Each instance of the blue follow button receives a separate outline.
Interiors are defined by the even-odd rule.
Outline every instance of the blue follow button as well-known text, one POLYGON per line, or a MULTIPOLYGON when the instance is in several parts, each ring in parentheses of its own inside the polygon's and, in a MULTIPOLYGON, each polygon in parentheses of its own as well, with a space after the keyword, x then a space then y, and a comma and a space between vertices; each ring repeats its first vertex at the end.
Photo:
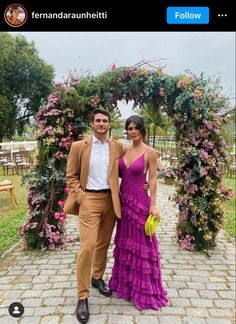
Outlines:
POLYGON ((168 7, 167 10, 167 23, 170 24, 208 24, 209 22, 209 8, 207 7, 168 7))

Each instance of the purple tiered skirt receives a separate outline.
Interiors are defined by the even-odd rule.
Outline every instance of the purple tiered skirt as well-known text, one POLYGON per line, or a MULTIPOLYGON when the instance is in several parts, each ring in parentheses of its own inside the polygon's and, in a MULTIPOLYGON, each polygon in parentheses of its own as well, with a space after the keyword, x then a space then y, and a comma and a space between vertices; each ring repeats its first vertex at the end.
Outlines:
POLYGON ((114 265, 112 271, 112 276, 109 282, 110 288, 115 291, 117 297, 132 301, 138 310, 149 309, 154 309, 158 310, 163 307, 168 303, 167 294, 163 287, 162 283, 160 263, 160 255, 158 249, 158 241, 155 235, 151 239, 144 233, 144 225, 149 213, 150 203, 150 198, 147 193, 143 188, 144 180, 131 175, 127 174, 123 178, 121 186, 122 219, 117 221, 117 226, 115 238, 115 247, 113 252, 114 260, 114 265))

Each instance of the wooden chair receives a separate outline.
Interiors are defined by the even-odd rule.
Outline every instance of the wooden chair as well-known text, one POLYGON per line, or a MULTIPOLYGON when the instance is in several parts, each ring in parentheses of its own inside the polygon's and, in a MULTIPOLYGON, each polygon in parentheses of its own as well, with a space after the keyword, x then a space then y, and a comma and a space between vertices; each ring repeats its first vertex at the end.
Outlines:
POLYGON ((2 180, 4 181, 0 181, 0 192, 3 191, 8 191, 10 195, 12 201, 15 207, 16 208, 17 208, 17 204, 14 192, 14 186, 11 181, 7 180, 2 180))
POLYGON ((25 172, 28 172, 30 169, 31 164, 30 163, 29 153, 27 151, 23 150, 21 150, 15 155, 16 167, 16 172, 17 174, 21 174, 25 172))
POLYGON ((16 164, 13 159, 13 156, 10 151, 5 151, 3 154, 3 171, 4 177, 6 174, 7 176, 10 170, 11 170, 12 175, 14 175, 16 171, 16 164))

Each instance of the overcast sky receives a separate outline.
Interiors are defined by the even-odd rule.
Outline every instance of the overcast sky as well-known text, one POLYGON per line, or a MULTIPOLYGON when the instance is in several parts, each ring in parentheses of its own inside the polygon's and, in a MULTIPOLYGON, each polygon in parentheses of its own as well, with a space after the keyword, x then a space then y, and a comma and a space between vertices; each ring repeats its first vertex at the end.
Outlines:
POLYGON ((231 97, 235 96, 235 32, 21 32, 30 41, 34 41, 40 57, 55 67, 56 75, 55 81, 62 81, 67 77, 69 72, 74 70, 84 72, 89 71, 93 74, 102 73, 109 69, 114 62, 117 67, 122 66, 131 66, 142 60, 159 59, 159 64, 166 65, 165 71, 173 76, 184 73, 187 69, 198 75, 202 72, 213 76, 219 73, 220 74, 225 95, 231 93, 231 97))

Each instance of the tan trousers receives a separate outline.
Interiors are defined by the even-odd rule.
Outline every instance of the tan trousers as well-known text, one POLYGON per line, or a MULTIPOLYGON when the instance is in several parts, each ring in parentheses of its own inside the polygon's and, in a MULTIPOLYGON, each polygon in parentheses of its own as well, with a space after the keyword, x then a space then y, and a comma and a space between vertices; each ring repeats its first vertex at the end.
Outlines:
POLYGON ((109 247, 112 234, 116 220, 112 202, 111 193, 94 193, 86 192, 86 197, 82 202, 80 206, 79 216, 80 248, 77 259, 77 267, 76 271, 77 275, 77 295, 78 299, 88 298, 89 292, 91 273, 95 279, 102 278, 105 271, 107 259, 107 251, 109 247))

